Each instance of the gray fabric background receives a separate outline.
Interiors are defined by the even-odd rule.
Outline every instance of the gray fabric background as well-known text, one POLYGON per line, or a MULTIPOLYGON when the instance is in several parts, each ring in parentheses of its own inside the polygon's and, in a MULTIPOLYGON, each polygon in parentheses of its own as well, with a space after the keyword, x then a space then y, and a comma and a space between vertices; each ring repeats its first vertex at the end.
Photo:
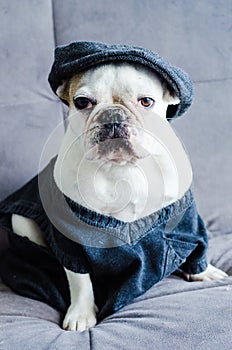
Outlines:
MULTIPOLYGON (((88 0, 84 2, 77 0, 27 0, 15 1, 0 0, 0 62, 0 199, 20 186, 37 172, 41 152, 47 139, 54 128, 61 123, 57 136, 51 147, 51 155, 57 152, 64 129, 66 109, 50 90, 46 79, 53 60, 54 47, 75 40, 95 40, 110 43, 121 43, 144 46, 157 52, 172 63, 186 70, 195 82, 195 98, 193 106, 186 116, 172 124, 190 156, 194 172, 194 187, 198 208, 207 225, 210 238, 209 260, 232 275, 232 207, 231 202, 232 186, 231 182, 232 162, 232 110, 231 106, 232 78, 232 2, 228 0, 168 0, 164 2, 156 0, 117 0, 88 0)), ((44 304, 21 297, 5 289, 0 293, 0 349, 141 349, 231 349, 232 339, 231 323, 232 319, 232 278, 222 281, 205 283, 188 283, 174 275, 152 288, 143 296, 90 331, 79 334, 63 331, 59 326, 60 314, 44 304)), ((4 249, 5 237, 0 234, 0 249, 4 249)))

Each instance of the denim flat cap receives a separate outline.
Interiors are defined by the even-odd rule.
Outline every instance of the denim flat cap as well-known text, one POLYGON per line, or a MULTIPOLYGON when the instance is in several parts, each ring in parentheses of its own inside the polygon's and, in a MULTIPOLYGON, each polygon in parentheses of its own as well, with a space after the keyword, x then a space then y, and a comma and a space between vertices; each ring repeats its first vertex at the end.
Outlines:
MULTIPOLYGON (((70 78, 74 75, 93 66, 104 63, 124 61, 138 63, 150 68, 160 75, 160 76, 176 93, 180 100, 179 105, 169 105, 167 112, 167 119, 173 119, 179 117, 188 109, 192 102, 193 90, 191 79, 184 71, 177 67, 171 65, 156 53, 150 50, 141 47, 124 45, 110 45, 98 42, 90 42, 82 41, 80 42, 74 42, 64 46, 60 46, 55 49, 55 58, 48 80, 53 91, 56 93, 57 88, 61 85, 63 80, 70 78)), ((64 100, 63 102, 67 104, 64 100)))

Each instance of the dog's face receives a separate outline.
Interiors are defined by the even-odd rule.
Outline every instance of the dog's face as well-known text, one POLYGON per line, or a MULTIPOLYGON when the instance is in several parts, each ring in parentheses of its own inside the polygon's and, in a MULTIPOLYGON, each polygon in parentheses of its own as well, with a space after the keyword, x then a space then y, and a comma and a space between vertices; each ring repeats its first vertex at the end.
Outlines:
POLYGON ((70 126, 77 136, 81 136, 82 144, 85 154, 88 159, 98 160, 99 159, 117 163, 134 162, 138 159, 149 155, 149 148, 145 144, 144 130, 146 117, 149 113, 149 118, 159 116, 166 120, 166 111, 169 104, 178 104, 180 101, 174 92, 170 91, 167 87, 153 71, 143 66, 130 63, 110 63, 90 68, 89 70, 74 76, 57 89, 57 93, 59 97, 69 102, 69 112, 70 126))

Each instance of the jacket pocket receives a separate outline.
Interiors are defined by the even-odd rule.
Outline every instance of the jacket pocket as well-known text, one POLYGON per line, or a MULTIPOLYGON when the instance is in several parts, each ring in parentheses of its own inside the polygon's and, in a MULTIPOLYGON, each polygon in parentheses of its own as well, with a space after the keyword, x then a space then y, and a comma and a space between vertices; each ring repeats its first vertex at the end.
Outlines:
POLYGON ((178 269, 178 267, 184 263, 189 255, 194 251, 198 244, 182 240, 170 238, 170 237, 165 236, 163 237, 166 242, 167 246, 167 250, 164 268, 162 278, 166 277, 173 273, 174 271, 178 269))

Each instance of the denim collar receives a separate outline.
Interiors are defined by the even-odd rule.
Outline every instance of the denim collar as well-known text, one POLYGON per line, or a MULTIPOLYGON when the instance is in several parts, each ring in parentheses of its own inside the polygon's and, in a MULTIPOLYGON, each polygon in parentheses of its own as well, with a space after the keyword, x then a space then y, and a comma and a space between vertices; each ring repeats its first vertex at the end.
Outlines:
POLYGON ((77 203, 62 193, 56 184, 54 179, 53 172, 56 157, 51 160, 49 164, 39 175, 39 187, 41 200, 47 215, 54 226, 64 235, 68 238, 78 243, 85 245, 104 247, 111 247, 126 244, 132 244, 152 230, 154 230, 164 223, 168 228, 168 223, 173 222, 175 224, 180 221, 187 208, 191 205, 194 199, 191 186, 180 199, 161 209, 147 216, 131 222, 125 222, 110 216, 104 215, 89 209, 77 203))

